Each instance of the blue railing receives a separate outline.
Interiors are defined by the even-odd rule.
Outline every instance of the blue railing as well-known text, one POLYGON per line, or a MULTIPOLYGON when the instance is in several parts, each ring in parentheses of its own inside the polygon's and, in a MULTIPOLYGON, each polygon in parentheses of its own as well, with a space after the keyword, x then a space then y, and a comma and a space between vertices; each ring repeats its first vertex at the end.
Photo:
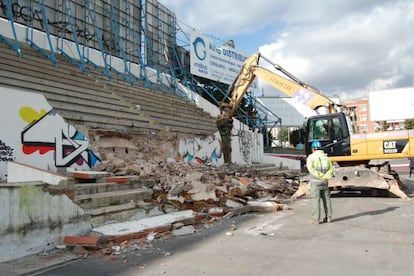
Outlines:
MULTIPOLYGON (((80 48, 80 45, 78 39, 77 31, 72 13, 71 2, 70 0, 64 0, 65 15, 67 16, 70 30, 72 34, 73 41, 75 42, 75 46, 78 57, 78 59, 73 58, 71 53, 70 52, 66 52, 64 44, 66 40, 63 36, 63 35, 57 38, 58 40, 57 46, 58 52, 68 59, 69 61, 78 67, 82 70, 82 72, 86 73, 86 69, 84 61, 83 53, 80 48)), ((67 48, 69 48, 70 49, 71 48, 67 46, 67 48)), ((59 6, 61 6, 60 3, 59 6)))
POLYGON ((1 40, 5 43, 12 49, 16 51, 20 58, 22 54, 21 51, 16 32, 14 25, 14 18, 12 9, 11 0, 6 0, 6 5, 7 5, 6 9, 6 13, 9 20, 12 33, 14 40, 12 40, 1 34, 0 35, 0 40, 1 40))
MULTIPOLYGON (((44 48, 43 48, 37 45, 35 41, 34 40, 34 20, 29 20, 27 24, 26 35, 26 43, 31 46, 37 49, 41 54, 45 56, 50 60, 57 66, 57 59, 55 53, 54 48, 52 44, 49 28, 49 21, 47 17, 46 11, 44 3, 44 0, 40 0, 39 5, 39 9, 42 17, 41 22, 41 23, 46 34, 47 41, 49 47, 47 52, 44 48)), ((31 7, 31 11, 36 10, 31 7)), ((33 5, 33 2, 31 2, 31 5, 33 5)))

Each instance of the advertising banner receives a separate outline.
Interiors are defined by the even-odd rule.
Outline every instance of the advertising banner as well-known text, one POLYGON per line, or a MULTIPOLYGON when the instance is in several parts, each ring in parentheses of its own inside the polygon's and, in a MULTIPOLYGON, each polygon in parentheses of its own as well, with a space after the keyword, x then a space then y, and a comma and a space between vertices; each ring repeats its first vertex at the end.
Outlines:
MULTIPOLYGON (((236 78, 244 61, 247 57, 233 48, 225 45, 216 45, 212 39, 199 33, 192 31, 190 37, 190 64, 191 62, 190 70, 191 74, 208 79, 231 85, 236 78)), ((252 89, 257 88, 257 79, 252 85, 252 89)))

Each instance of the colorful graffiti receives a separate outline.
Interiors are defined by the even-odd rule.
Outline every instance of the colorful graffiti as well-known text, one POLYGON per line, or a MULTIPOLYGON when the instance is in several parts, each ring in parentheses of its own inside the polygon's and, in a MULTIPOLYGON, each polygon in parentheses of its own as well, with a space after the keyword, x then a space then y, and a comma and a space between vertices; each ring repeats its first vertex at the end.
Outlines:
POLYGON ((185 139, 187 138, 180 139, 179 146, 179 154, 178 159, 187 162, 194 162, 200 164, 206 164, 210 163, 217 164, 222 156, 220 141, 215 135, 212 135, 203 140, 199 138, 185 139))
POLYGON ((52 110, 48 112, 42 109, 38 112, 30 107, 26 106, 20 108, 19 113, 21 118, 28 124, 21 133, 22 150, 24 154, 29 155, 36 153, 43 155, 51 151, 54 151, 55 163, 55 167, 68 167, 75 163, 80 166, 85 164, 92 168, 96 163, 101 161, 92 151, 88 149, 89 142, 87 138, 73 127, 65 122, 62 117, 52 110))

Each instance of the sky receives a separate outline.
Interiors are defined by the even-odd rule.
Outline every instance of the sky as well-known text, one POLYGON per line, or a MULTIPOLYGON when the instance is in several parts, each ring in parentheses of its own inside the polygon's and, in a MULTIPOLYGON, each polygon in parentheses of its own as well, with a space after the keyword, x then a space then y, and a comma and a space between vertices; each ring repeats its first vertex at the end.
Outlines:
MULTIPOLYGON (((179 26, 190 27, 203 34, 215 36, 225 41, 232 39, 235 43, 236 49, 248 56, 260 51, 263 56, 280 65, 299 79, 317 88, 326 96, 336 96, 345 101, 369 96, 367 92, 387 89, 414 86, 414 0, 306 0, 159 0, 162 4, 175 13, 179 26)), ((272 96, 274 92, 265 89, 265 96, 272 96)))

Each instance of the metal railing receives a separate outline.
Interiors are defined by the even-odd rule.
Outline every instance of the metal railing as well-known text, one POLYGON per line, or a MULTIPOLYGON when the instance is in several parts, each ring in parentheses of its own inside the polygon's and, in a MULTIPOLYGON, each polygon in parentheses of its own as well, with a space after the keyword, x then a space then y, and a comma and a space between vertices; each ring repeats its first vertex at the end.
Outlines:
POLYGON ((12 9, 11 0, 6 0, 6 14, 9 21, 11 30, 14 40, 12 40, 8 38, 2 34, 0 34, 0 40, 1 40, 5 43, 12 49, 16 51, 19 57, 21 57, 21 51, 20 47, 15 28, 14 23, 14 18, 12 9))

